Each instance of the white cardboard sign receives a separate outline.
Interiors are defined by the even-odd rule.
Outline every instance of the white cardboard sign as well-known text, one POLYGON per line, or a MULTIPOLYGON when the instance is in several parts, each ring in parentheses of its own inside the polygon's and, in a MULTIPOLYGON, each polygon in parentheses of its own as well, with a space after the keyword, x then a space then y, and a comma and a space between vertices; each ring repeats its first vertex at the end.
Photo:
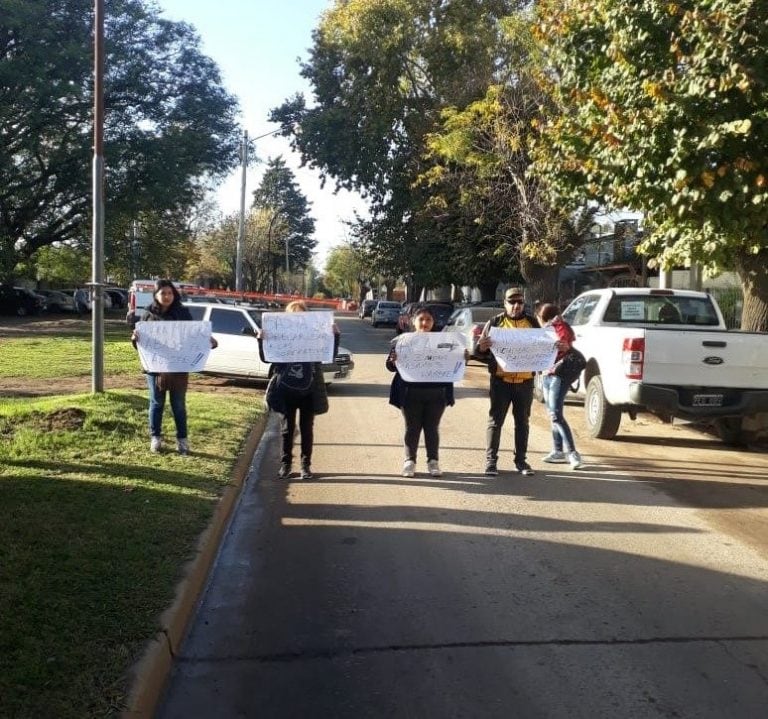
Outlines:
POLYGON ((333 311, 312 311, 310 312, 267 312, 262 314, 262 345, 265 359, 269 362, 285 363, 308 362, 332 362, 334 342, 333 323, 333 311))
POLYGON ((402 379, 408 382, 421 382, 452 383, 463 379, 465 370, 465 340, 463 334, 452 332, 408 332, 397 337, 395 349, 397 356, 395 364, 402 379))
POLYGON ((145 371, 153 373, 193 372, 203 371, 211 348, 211 323, 207 321, 151 321, 137 323, 135 328, 138 335, 137 346, 142 366, 145 371))
POLYGON ((491 350, 500 368, 505 372, 532 372, 548 370, 554 364, 557 353, 555 345, 557 338, 555 331, 549 328, 539 328, 525 329, 492 327, 488 335, 492 341, 491 350))

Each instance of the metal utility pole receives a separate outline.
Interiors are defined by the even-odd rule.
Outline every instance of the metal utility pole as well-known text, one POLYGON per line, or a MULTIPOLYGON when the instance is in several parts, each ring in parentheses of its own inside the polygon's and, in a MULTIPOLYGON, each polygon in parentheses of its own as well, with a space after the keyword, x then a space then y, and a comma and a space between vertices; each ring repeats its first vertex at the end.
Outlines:
POLYGON ((246 129, 243 134, 243 139, 241 145, 241 160, 242 168, 241 185, 240 208, 239 226, 236 251, 235 284, 236 291, 243 292, 243 263, 245 220, 246 184, 247 153, 248 141, 248 134, 246 129))
POLYGON ((104 388, 104 316, 103 293, 104 257, 104 156, 103 149, 104 125, 104 0, 95 0, 94 23, 94 145, 92 169, 92 279, 91 283, 92 303, 92 393, 102 393, 104 388))

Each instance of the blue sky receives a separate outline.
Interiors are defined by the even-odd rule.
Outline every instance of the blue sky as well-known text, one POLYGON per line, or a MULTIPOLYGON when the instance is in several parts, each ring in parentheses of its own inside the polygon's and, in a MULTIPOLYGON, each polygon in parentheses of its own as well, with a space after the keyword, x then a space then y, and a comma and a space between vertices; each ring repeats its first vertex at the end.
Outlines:
MULTIPOLYGON (((278 127, 267 120, 269 110, 297 92, 303 92, 311 99, 309 87, 300 75, 298 57, 306 61, 312 41, 311 34, 324 10, 332 5, 330 0, 183 0, 155 0, 164 17, 174 20, 182 20, 194 26, 202 39, 203 51, 219 65, 226 88, 240 100, 243 126, 252 138, 267 133, 278 127)), ((257 141, 257 155, 262 161, 281 154, 292 169, 303 192, 312 204, 312 214, 316 220, 317 256, 321 267, 329 249, 344 240, 345 230, 341 220, 352 217, 353 208, 364 209, 364 204, 357 196, 344 192, 334 195, 331 182, 322 191, 318 177, 309 170, 299 168, 299 158, 292 154, 287 142, 281 138, 270 137, 257 141)), ((224 213, 238 212, 240 200, 240 174, 238 170, 223 184, 216 196, 224 213)), ((251 200, 251 193, 259 184, 265 166, 263 162, 249 168, 247 179, 247 205, 251 200)))

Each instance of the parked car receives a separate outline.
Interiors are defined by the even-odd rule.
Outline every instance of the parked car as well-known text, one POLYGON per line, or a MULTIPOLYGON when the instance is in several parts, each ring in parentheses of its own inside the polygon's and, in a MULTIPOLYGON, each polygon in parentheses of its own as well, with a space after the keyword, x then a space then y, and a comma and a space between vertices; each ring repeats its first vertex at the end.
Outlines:
POLYGON ((393 301, 379 301, 375 306, 371 315, 372 326, 375 328, 381 325, 396 325, 398 322, 399 315, 402 308, 401 303, 393 301))
MULTIPOLYGON (((261 360, 255 335, 260 327, 263 310, 244 305, 236 306, 218 303, 192 303, 185 301, 184 305, 188 308, 194 320, 211 321, 213 337, 218 341, 218 347, 210 353, 203 373, 215 375, 256 379, 268 379, 270 364, 261 360)), ((333 362, 323 364, 323 374, 326 385, 335 382, 350 379, 354 367, 353 353, 340 345, 333 362)))
POLYGON ((129 297, 128 291, 120 288, 112 287, 107 287, 104 291, 105 295, 108 295, 111 301, 112 308, 120 309, 127 308, 129 297))
POLYGON ((412 331, 413 328, 411 322, 414 312, 421 307, 428 307, 433 315, 435 322, 432 331, 441 331, 447 323, 454 309, 453 304, 449 302, 427 301, 425 302, 415 302, 407 304, 399 316, 396 330, 398 335, 399 333, 412 331))
POLYGON ((467 347, 471 358, 476 358, 477 343, 487 321, 503 311, 502 307, 468 306, 454 310, 442 331, 451 331, 458 332, 464 335, 467 347))
MULTIPOLYGON (((104 309, 110 309, 113 307, 112 298, 106 291, 103 294, 103 303, 104 309)), ((92 297, 89 288, 86 288, 86 306, 89 312, 93 309, 92 304, 92 297)), ((74 298, 75 289, 63 289, 61 292, 74 298)))
POLYGON ((403 306, 398 317, 396 328, 396 334, 400 334, 411 330, 411 319, 414 308, 418 306, 421 303, 413 302, 409 302, 403 306))
POLYGON ((35 294, 41 295, 46 299, 47 312, 66 313, 72 313, 76 312, 76 306, 73 296, 58 290, 38 289, 35 294))
POLYGON ((362 302, 359 309, 358 313, 359 319, 365 319, 366 317, 370 317, 376 304, 377 304, 378 300, 372 299, 367 299, 362 302))
POLYGON ((5 285, 0 285, 0 313, 20 316, 24 316, 38 314, 44 311, 46 307, 46 302, 44 298, 25 288, 13 287, 5 285))
POLYGON ((682 290, 639 288, 592 289, 576 297, 561 315, 573 327, 576 337, 574 345, 588 360, 575 395, 584 397, 586 428, 593 438, 611 439, 617 434, 623 412, 634 418, 640 410, 650 411, 669 421, 673 418, 713 422, 726 443, 740 442, 743 418, 768 410, 768 339, 765 334, 727 330, 719 307, 710 293, 682 290))

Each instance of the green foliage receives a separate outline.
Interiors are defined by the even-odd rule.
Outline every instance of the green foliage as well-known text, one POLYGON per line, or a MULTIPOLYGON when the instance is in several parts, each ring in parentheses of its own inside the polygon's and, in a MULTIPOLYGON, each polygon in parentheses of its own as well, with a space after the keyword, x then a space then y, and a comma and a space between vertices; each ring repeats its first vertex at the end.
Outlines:
MULTIPOLYGON (((690 0, 684 2, 592 0, 546 0, 539 4, 538 38, 548 66, 541 79, 558 100, 558 111, 548 118, 536 147, 536 167, 561 197, 573 200, 584 197, 617 207, 630 207, 645 212, 651 232, 641 248, 665 267, 697 261, 711 274, 736 267, 743 279, 768 257, 768 166, 764 149, 768 144, 768 95, 764 89, 768 65, 768 4, 754 0, 690 0)), ((762 304, 768 303, 768 279, 759 278, 749 293, 762 304)))
POLYGON ((335 296, 348 297, 360 297, 361 282, 366 279, 365 262, 362 252, 347 244, 332 249, 327 257, 323 279, 324 284, 335 296))
POLYGON ((82 284, 83 280, 90 276, 91 265, 91 258, 87 247, 74 246, 70 244, 57 244, 40 248, 34 257, 37 279, 61 286, 72 287, 82 284))
POLYGON ((302 96, 293 97, 270 114, 306 161, 339 186, 360 191, 371 200, 371 219, 359 222, 354 232, 359 246, 364 246, 373 270, 387 277, 419 277, 427 287, 450 282, 458 266, 449 243, 454 207, 433 207, 430 191, 416 182, 430 163, 425 158, 425 137, 439 126, 441 109, 451 106, 462 107, 483 95, 505 61, 500 21, 520 5, 509 0, 456 0, 439 4, 428 0, 377 0, 365 2, 336 1, 323 17, 315 32, 309 61, 302 65, 302 73, 314 90, 315 104, 310 108, 302 96))
POLYGON ((296 183, 293 172, 281 157, 268 160, 268 166, 258 187, 254 192, 253 207, 268 213, 271 226, 271 239, 274 243, 276 250, 274 254, 275 263, 272 267, 280 266, 280 252, 276 249, 287 242, 290 268, 294 271, 307 266, 311 260, 312 252, 317 243, 314 238, 315 222, 310 213, 310 204, 296 183))
MULTIPOLYGON (((126 223, 142 214, 155 215, 155 224, 167 226, 169 217, 175 217, 175 230, 179 228, 178 216, 202 198, 205 188, 201 178, 222 176, 237 163, 239 135, 235 121, 236 101, 224 90, 217 67, 199 50, 200 40, 189 25, 163 20, 146 0, 126 0, 111 7, 106 15, 105 143, 107 252, 113 251, 110 240, 120 243, 127 233, 126 223)), ((86 0, 0 0, 3 33, 0 42, 0 191, 0 275, 11 276, 17 263, 30 257, 38 250, 59 241, 85 245, 90 234, 92 117, 92 45, 93 3, 86 0)), ((178 232, 164 238, 167 251, 178 232)))

